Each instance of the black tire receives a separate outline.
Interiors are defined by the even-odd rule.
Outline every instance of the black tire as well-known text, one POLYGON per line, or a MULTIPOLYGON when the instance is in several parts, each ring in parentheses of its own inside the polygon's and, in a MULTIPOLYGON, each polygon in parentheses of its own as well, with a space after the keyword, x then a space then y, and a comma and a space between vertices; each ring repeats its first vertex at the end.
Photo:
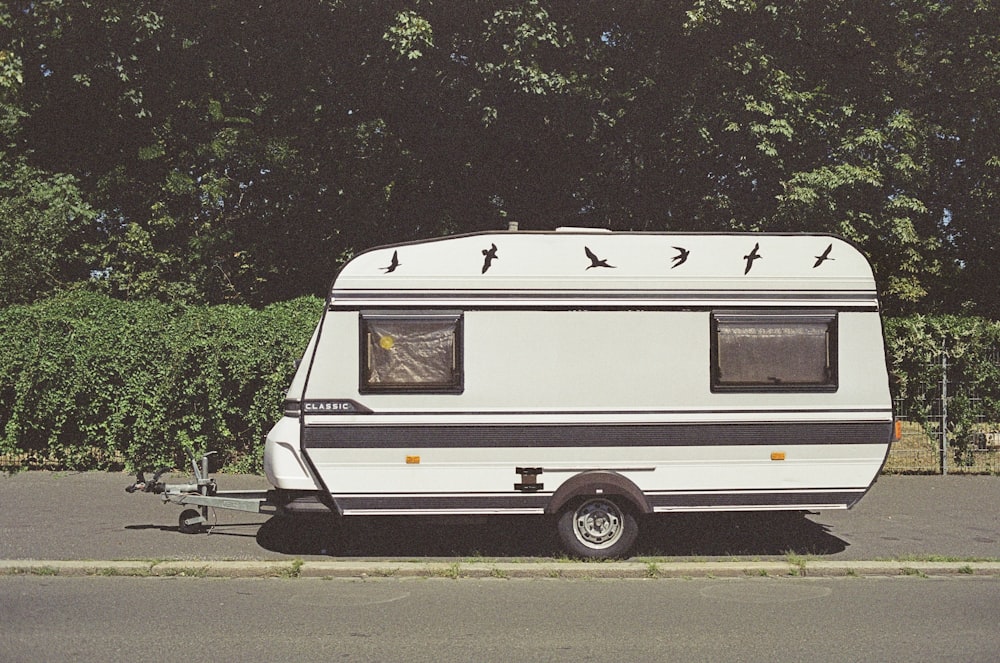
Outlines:
POLYGON ((206 529, 203 522, 188 523, 187 521, 201 517, 201 513, 195 509, 186 509, 180 513, 178 521, 179 524, 178 529, 181 533, 188 534, 195 534, 204 532, 206 529))
POLYGON ((599 496, 586 498, 572 502, 560 513, 557 524, 559 536, 564 549, 571 555, 586 559, 620 558, 626 556, 636 541, 638 534, 638 524, 633 512, 621 498, 599 496))

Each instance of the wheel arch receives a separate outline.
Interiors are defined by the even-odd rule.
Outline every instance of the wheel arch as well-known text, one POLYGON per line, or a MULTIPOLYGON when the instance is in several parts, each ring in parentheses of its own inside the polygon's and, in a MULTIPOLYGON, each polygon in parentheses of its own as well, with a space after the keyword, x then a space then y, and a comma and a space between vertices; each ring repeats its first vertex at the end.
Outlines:
POLYGON ((583 496, 620 496, 630 501, 641 514, 648 514, 653 511, 645 496, 635 483, 620 473, 607 470, 594 470, 579 473, 567 480, 554 492, 545 509, 545 514, 557 514, 569 503, 576 498, 583 496))

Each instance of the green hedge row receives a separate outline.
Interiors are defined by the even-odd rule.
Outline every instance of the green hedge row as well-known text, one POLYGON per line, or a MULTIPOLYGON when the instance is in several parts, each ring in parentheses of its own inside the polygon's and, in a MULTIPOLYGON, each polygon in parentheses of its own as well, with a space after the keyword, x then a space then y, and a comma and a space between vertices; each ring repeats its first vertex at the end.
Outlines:
POLYGON ((303 298, 258 310, 241 306, 189 306, 147 301, 121 302, 96 293, 76 292, 31 305, 0 308, 0 455, 22 458, 21 466, 45 464, 71 469, 186 467, 191 453, 208 449, 218 451, 222 467, 232 471, 257 471, 261 468, 262 440, 278 415, 293 370, 323 309, 321 299, 303 298))
POLYGON ((942 383, 947 382, 947 433, 955 461, 963 465, 972 464, 971 445, 977 424, 987 424, 993 427, 1000 421, 1000 322, 978 318, 947 316, 916 316, 889 320, 885 322, 887 354, 892 380, 891 386, 896 401, 897 413, 925 425, 931 433, 939 424, 942 383))
MULTIPOLYGON (((323 308, 321 299, 303 298, 258 310, 242 306, 191 306, 147 301, 121 302, 96 293, 74 292, 32 305, 0 308, 0 457, 20 458, 19 466, 46 465, 74 469, 149 469, 161 466, 186 467, 191 453, 216 450, 223 469, 253 472, 260 471, 263 438, 280 413, 281 401, 294 369, 323 308)), ((1000 323, 981 319, 948 317, 916 317, 885 320, 893 392, 910 418, 929 421, 942 376, 941 350, 947 351, 951 384, 950 429, 959 447, 978 417, 1000 421, 1000 323)))

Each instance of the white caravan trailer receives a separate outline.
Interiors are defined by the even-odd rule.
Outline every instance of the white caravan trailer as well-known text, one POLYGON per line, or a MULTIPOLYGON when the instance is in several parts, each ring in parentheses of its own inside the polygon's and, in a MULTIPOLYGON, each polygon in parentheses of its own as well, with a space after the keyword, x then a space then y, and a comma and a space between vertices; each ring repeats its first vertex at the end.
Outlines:
POLYGON ((286 513, 332 510, 343 516, 394 514, 553 514, 565 548, 582 557, 619 557, 633 545, 639 515, 682 511, 843 509, 853 506, 873 484, 887 455, 894 428, 877 294, 870 264, 853 245, 824 235, 614 233, 564 228, 554 232, 503 232, 466 235, 375 249, 351 259, 336 277, 324 312, 292 384, 282 418, 267 437, 264 462, 274 501, 286 513))

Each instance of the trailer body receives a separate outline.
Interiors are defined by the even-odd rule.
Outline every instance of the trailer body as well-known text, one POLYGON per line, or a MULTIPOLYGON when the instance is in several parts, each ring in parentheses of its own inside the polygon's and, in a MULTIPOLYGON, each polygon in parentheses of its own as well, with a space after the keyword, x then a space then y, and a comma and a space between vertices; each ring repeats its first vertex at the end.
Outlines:
POLYGON ((851 243, 827 235, 616 233, 570 229, 557 231, 480 233, 373 249, 350 260, 335 278, 324 312, 289 389, 284 415, 266 438, 265 473, 288 513, 330 510, 340 515, 556 514, 566 547, 582 556, 615 556, 628 550, 639 515, 684 511, 841 509, 854 505, 874 483, 888 453, 894 427, 878 301, 871 265, 851 243))

